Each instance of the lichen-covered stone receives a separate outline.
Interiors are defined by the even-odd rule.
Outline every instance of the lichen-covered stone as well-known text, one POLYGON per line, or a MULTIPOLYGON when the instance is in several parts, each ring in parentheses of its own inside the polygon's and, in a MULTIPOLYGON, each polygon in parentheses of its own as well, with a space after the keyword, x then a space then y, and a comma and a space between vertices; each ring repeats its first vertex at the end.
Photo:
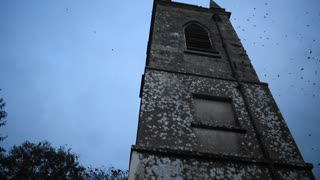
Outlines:
POLYGON ((275 102, 266 84, 260 82, 240 41, 229 20, 230 13, 220 8, 205 8, 173 2, 169 0, 155 0, 151 29, 147 53, 147 62, 141 88, 141 104, 136 145, 132 147, 130 165, 129 179, 153 179, 162 180, 172 179, 176 180, 193 179, 314 179, 311 166, 305 163, 275 102), (214 51, 210 53, 201 51, 192 51, 186 47, 184 28, 191 23, 195 23, 206 30, 214 51))
POLYGON ((241 164, 226 162, 216 161, 200 160, 192 158, 184 158, 172 157, 160 156, 134 152, 132 156, 135 160, 135 162, 131 164, 131 168, 135 169, 136 174, 129 174, 129 179, 146 179, 169 180, 192 180, 196 179, 207 180, 215 179, 226 180, 258 179, 262 179, 266 180, 271 179, 269 170, 265 167, 257 165, 241 164))
MULTIPOLYGON (((239 150, 235 152, 229 152, 228 155, 262 158, 262 154, 246 109, 243 98, 239 92, 236 82, 220 80, 209 78, 176 74, 159 71, 147 70, 145 76, 140 113, 140 116, 137 145, 144 146, 164 148, 170 148, 184 150, 207 152, 213 152, 223 154, 227 151, 228 147, 221 148, 217 148, 203 144, 199 144, 194 129, 190 124, 196 121, 193 108, 193 94, 203 94, 215 97, 227 97, 232 99, 236 116, 240 127, 246 130, 245 134, 235 133, 239 138, 239 150), (222 151, 217 151, 217 149, 225 149, 222 151)), ((224 147, 224 144, 219 145, 224 147)))
MULTIPOLYGON (((207 76, 233 79, 232 72, 225 49, 224 49, 218 29, 213 20, 213 12, 192 10, 173 6, 164 6, 158 3, 155 15, 155 19, 153 23, 152 38, 149 40, 153 43, 151 45, 148 66, 149 67, 178 72, 190 73, 207 76), (218 53, 220 57, 212 57, 202 56, 184 53, 186 47, 184 29, 185 25, 191 22, 195 22, 204 26, 209 32, 211 41, 218 53)), ((241 79, 243 80, 259 82, 258 78, 240 41, 229 20, 227 15, 221 15, 222 23, 220 31, 228 45, 229 52, 229 57, 233 60, 241 79)))
POLYGON ((246 93, 245 94, 249 101, 249 105, 250 105, 253 111, 255 118, 255 122, 258 126, 259 131, 261 131, 263 143, 264 143, 269 153, 271 158, 275 160, 286 161, 293 163, 303 163, 302 157, 297 147, 279 110, 276 105, 274 100, 267 86, 255 85, 249 84, 245 84, 246 93))

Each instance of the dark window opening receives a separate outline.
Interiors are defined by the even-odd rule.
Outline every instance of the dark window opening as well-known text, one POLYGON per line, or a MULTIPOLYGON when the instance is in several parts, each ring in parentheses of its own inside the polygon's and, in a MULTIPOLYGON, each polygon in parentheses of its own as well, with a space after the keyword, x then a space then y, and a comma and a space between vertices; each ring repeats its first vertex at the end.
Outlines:
POLYGON ((185 29, 185 33, 187 49, 192 50, 210 52, 214 52, 214 49, 210 41, 208 32, 203 28, 200 26, 196 24, 190 24, 192 25, 188 25, 185 29))

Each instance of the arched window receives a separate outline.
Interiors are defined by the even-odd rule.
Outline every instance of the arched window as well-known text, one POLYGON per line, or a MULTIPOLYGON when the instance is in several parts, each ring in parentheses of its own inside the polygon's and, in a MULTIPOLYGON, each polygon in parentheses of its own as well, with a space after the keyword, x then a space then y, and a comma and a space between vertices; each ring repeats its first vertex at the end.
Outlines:
POLYGON ((200 26, 196 24, 189 24, 185 29, 185 34, 187 49, 193 50, 210 52, 214 51, 214 49, 210 41, 208 32, 203 28, 200 26))

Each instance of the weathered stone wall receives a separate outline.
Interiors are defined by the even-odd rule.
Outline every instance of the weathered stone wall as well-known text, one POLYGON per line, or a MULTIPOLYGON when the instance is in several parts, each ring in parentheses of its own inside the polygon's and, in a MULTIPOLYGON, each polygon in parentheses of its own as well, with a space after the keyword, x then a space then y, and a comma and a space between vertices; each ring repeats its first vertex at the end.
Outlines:
POLYGON ((150 54, 149 59, 148 66, 154 68, 178 72, 182 72, 214 77, 233 79, 232 74, 225 50, 221 39, 221 34, 229 47, 229 55, 238 71, 242 80, 251 81, 259 81, 257 76, 243 47, 228 18, 227 14, 220 14, 221 20, 220 32, 212 17, 214 13, 212 12, 205 12, 162 5, 158 3, 156 10, 155 18, 153 26, 150 54), (210 56, 207 56, 204 52, 202 55, 196 54, 191 54, 186 52, 186 47, 184 29, 185 25, 191 22, 197 22, 204 26, 209 31, 211 40, 216 49, 219 54, 210 56))
MULTIPOLYGON (((228 162, 216 160, 205 159, 201 159, 189 157, 178 156, 176 157, 172 156, 158 155, 133 151, 131 155, 132 160, 130 165, 131 169, 129 176, 129 180, 134 179, 140 180, 144 179, 153 180, 192 180, 196 179, 207 180, 215 179, 219 180, 232 180, 253 179, 257 180, 261 179, 265 180, 272 179, 269 169, 265 165, 244 163, 228 162)), ((276 168, 277 179, 290 180, 310 180, 314 179, 312 171, 287 168, 276 168)))
POLYGON ((249 84, 245 84, 245 95, 248 99, 255 118, 255 122, 258 126, 258 130, 261 131, 262 137, 262 141, 265 145, 269 154, 272 159, 281 161, 285 161, 288 163, 302 163, 304 162, 300 153, 282 116, 267 86, 255 85, 249 84))
MULTIPOLYGON (((216 153, 256 158, 262 158, 261 148, 257 141, 255 133, 242 96, 240 93, 236 82, 207 78, 196 76, 184 75, 152 70, 146 70, 145 75, 139 124, 138 137, 137 145, 162 148, 173 148, 173 149, 216 153), (192 123, 197 121, 194 111, 193 94, 200 94, 215 97, 226 97, 232 99, 236 120, 239 124, 239 128, 245 129, 245 133, 210 129, 206 130, 192 126, 192 123), (205 137, 210 140, 220 142, 213 146, 202 143, 201 137, 205 137), (199 130, 206 135, 199 135, 199 130), (229 143, 237 140, 237 144, 229 143), (233 149, 236 151, 229 151, 233 149), (215 134, 221 134, 220 136, 215 134)), ((263 140, 272 159, 281 161, 303 162, 302 158, 278 109, 266 85, 247 84, 244 85, 247 90, 246 94, 256 118, 254 120, 261 132, 263 140)), ((228 128, 230 124, 219 124, 228 128)))
MULTIPOLYGON (((251 163, 243 163, 235 161, 203 160, 206 158, 180 158, 171 154, 170 150, 183 154, 187 152, 189 155, 202 153, 215 155, 217 154, 243 158, 254 159, 258 162, 264 158, 262 153, 246 109, 243 98, 240 93, 236 82, 202 77, 171 73, 153 70, 146 70, 142 96, 142 100, 139 124, 137 147, 164 152, 172 156, 166 156, 149 153, 132 152, 131 163, 130 167, 133 179, 213 179, 262 179, 271 179, 268 166, 251 163), (193 104, 193 94, 204 94, 210 96, 227 97, 232 98, 232 102, 235 108, 236 119, 239 123, 239 127, 247 130, 243 133, 211 129, 203 129, 192 126, 192 122, 196 121, 193 104), (210 143, 202 143, 203 138, 215 142, 215 146, 211 146, 210 143), (214 135, 221 133, 221 136, 214 135), (199 131, 205 135, 197 133, 199 131), (232 137, 227 135, 232 133, 232 137)), ((255 114, 256 119, 254 120, 262 134, 263 142, 267 148, 267 151, 273 160, 287 164, 304 166, 304 162, 276 105, 266 85, 261 83, 260 85, 247 83, 245 86, 247 97, 255 114)), ((313 179, 311 171, 303 170, 297 170, 278 168, 276 172, 281 179, 313 179)), ((228 127, 228 123, 224 126, 228 127)))
POLYGON ((272 179, 314 179, 310 165, 305 164, 303 159, 277 106, 266 84, 260 82, 240 41, 229 20, 229 14, 222 9, 209 9, 177 3, 156 0, 154 8, 147 55, 147 62, 141 88, 141 104, 136 145, 132 147, 129 179, 272 179), (186 49, 184 26, 191 22, 197 22, 208 30, 216 51, 212 53, 194 52, 186 49), (201 107, 198 105, 207 106, 214 104, 222 108, 228 108, 227 115, 222 113, 215 113, 213 118, 204 118, 209 111, 211 107, 201 107))
MULTIPOLYGON (((217 97, 228 97, 232 99, 235 109, 236 116, 241 128, 246 129, 246 133, 229 132, 235 135, 229 138, 232 142, 236 137, 239 141, 237 151, 227 153, 237 156, 261 157, 260 148, 257 143, 252 125, 250 123, 247 111, 244 105, 243 99, 239 93, 236 82, 219 80, 208 78, 203 78, 195 76, 189 76, 158 71, 146 70, 143 90, 138 135, 138 140, 137 145, 164 148, 171 148, 183 150, 191 150, 220 153, 225 153, 228 149, 228 144, 220 144, 220 147, 209 146, 205 144, 200 144, 195 132, 196 130, 190 124, 196 121, 194 115, 194 111, 192 99, 193 94, 202 94, 217 97)), ((226 133, 215 130, 210 130, 207 134, 206 138, 210 138, 210 131, 214 133, 226 133)), ((225 142, 228 141, 227 136, 221 135, 221 140, 225 142)), ((228 124, 223 125, 228 127, 228 124)), ((219 139, 214 140, 219 141, 219 139)))
POLYGON ((132 156, 131 167, 136 174, 130 173, 129 175, 129 179, 136 179, 143 180, 141 179, 156 180, 193 180, 197 179, 206 180, 215 179, 226 180, 255 179, 271 179, 269 171, 266 167, 251 164, 238 164, 234 163, 204 160, 195 159, 193 158, 171 157, 155 155, 151 155, 146 153, 133 152, 131 156, 132 156))

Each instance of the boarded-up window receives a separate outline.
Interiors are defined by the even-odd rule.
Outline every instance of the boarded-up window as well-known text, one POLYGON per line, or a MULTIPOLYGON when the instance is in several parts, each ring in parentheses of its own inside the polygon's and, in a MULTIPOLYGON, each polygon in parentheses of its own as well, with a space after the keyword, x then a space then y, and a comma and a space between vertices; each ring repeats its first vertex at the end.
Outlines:
POLYGON ((234 112, 231 100, 226 99, 224 100, 218 100, 199 98, 194 98, 194 104, 196 119, 196 121, 201 122, 206 124, 217 125, 228 125, 235 126, 237 125, 235 119, 234 112))
POLYGON ((214 49, 210 41, 208 32, 203 28, 200 26, 196 24, 189 24, 185 29, 185 33, 187 49, 200 51, 213 52, 214 50, 214 49))
POLYGON ((226 154, 231 153, 238 153, 240 150, 241 145, 241 141, 240 138, 242 134, 237 133, 228 131, 223 131, 211 129, 195 128, 193 130, 196 135, 201 150, 212 152, 222 153, 226 154))
POLYGON ((233 106, 231 98, 214 97, 203 95, 194 95, 193 100, 194 109, 195 115, 195 121, 192 123, 193 127, 193 131, 197 138, 200 150, 204 151, 228 154, 231 153, 236 153, 240 152, 241 146, 241 137, 243 134, 243 130, 239 127, 237 123, 233 106))

